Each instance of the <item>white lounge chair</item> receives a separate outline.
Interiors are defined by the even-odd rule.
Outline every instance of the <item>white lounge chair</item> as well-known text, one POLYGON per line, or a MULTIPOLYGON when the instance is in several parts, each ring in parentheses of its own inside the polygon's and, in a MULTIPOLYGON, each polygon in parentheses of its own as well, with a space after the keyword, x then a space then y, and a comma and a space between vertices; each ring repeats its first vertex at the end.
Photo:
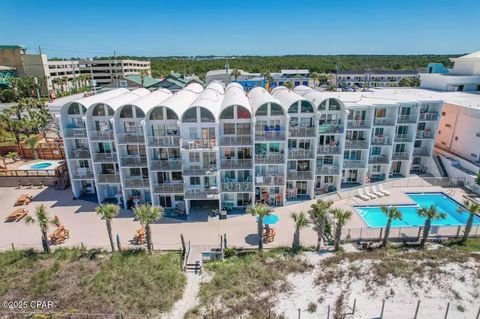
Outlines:
POLYGON ((378 186, 379 192, 380 192, 384 194, 386 196, 392 195, 391 194, 391 193, 383 188, 383 184, 381 184, 378 186))
POLYGON ((377 189, 375 185, 374 184, 371 188, 372 193, 376 196, 379 197, 384 197, 382 196, 386 195, 378 190, 377 189))
POLYGON ((378 197, 376 196, 370 192, 369 187, 366 187, 365 190, 365 195, 371 198, 371 199, 375 199, 378 197))
POLYGON ((365 201, 368 201, 370 198, 363 193, 363 189, 359 189, 358 192, 357 197, 359 197, 361 199, 365 201))

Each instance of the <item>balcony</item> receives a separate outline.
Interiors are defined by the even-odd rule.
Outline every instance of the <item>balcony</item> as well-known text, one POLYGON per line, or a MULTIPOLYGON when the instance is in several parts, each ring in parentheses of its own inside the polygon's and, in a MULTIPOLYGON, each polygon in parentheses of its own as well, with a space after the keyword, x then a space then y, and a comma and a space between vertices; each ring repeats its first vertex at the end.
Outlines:
POLYGON ((120 160, 121 165, 125 167, 147 167, 147 161, 146 157, 122 157, 120 160))
POLYGON ((364 140, 346 140, 345 143, 345 149, 368 149, 368 141, 364 140))
POLYGON ((420 113, 419 121, 437 121, 439 117, 439 113, 437 112, 427 112, 425 113, 420 113))
POLYGON ((411 135, 407 134, 399 134, 395 135, 395 142, 398 143, 407 142, 411 142, 413 141, 413 137, 411 135))
POLYGON ((366 161, 364 160, 351 160, 345 159, 343 163, 343 168, 348 169, 353 169, 366 168, 366 161))
POLYGON ((389 157, 385 155, 371 155, 369 158, 369 164, 388 164, 389 162, 389 157))
POLYGON ((127 188, 148 188, 150 187, 149 180, 148 178, 136 177, 125 177, 124 180, 124 187, 127 188))
POLYGON ((252 159, 221 159, 220 166, 221 169, 252 169, 252 159))
POLYGON ((145 143, 145 139, 143 135, 136 133, 125 133, 123 134, 118 134, 118 143, 121 144, 143 144, 145 143))
POLYGON ((251 146, 253 142, 251 136, 249 135, 237 135, 229 136, 231 135, 220 136, 220 146, 251 146))
POLYGON ((151 147, 179 147, 180 145, 180 136, 148 136, 148 146, 151 147))
POLYGON ((93 170, 86 168, 77 168, 77 169, 72 171, 72 179, 93 179, 94 177, 94 175, 93 170))
POLYGON ((415 148, 413 152, 413 156, 422 157, 430 157, 431 155, 431 149, 427 148, 415 148))
POLYGON ((67 138, 86 138, 87 136, 87 132, 85 128, 65 128, 64 131, 64 137, 67 138))
POLYGON ((398 115, 397 122, 399 124, 416 124, 417 122, 417 116, 415 115, 398 115))
POLYGON ((253 191, 253 187, 252 183, 242 182, 222 182, 221 187, 222 192, 251 192, 253 191))
POLYGON ((85 149, 73 149, 75 150, 71 150, 68 152, 70 160, 71 159, 90 159, 90 151, 85 149))
POLYGON ((106 184, 115 183, 120 183, 120 178, 119 174, 103 174, 103 173, 97 175, 97 183, 108 183, 106 184))
POLYGON ((288 152, 288 158, 291 159, 313 159, 315 158, 315 154, 313 150, 299 149, 290 149, 288 152))
POLYGON ((163 193, 167 194, 172 193, 183 193, 184 191, 184 185, 181 183, 155 183, 153 186, 153 192, 156 193, 163 193))
POLYGON ((318 129, 318 133, 321 134, 341 134, 344 132, 344 128, 342 124, 319 124, 318 129))
POLYGON ((263 141, 285 141, 286 136, 286 132, 284 131, 267 131, 263 132, 256 132, 255 136, 255 140, 260 142, 263 141))
POLYGON ((408 160, 409 158, 409 153, 407 152, 394 152, 392 156, 392 160, 408 160))
POLYGON ((218 169, 215 163, 211 165, 202 165, 185 167, 183 171, 183 175, 186 176, 201 176, 212 175, 216 173, 217 173, 218 169))
POLYGON ((219 198, 218 194, 219 194, 218 188, 202 189, 191 188, 195 186, 188 185, 190 186, 186 186, 187 188, 186 193, 185 191, 184 199, 190 200, 193 199, 193 200, 198 199, 217 199, 219 198))
POLYGON ((266 155, 256 155, 255 158, 255 164, 285 164, 286 162, 285 157, 284 159, 284 154, 268 154, 266 155))
POLYGON ((113 140, 114 140, 114 135, 113 131, 91 131, 89 132, 90 140, 93 141, 103 141, 108 140, 106 141, 113 140))
POLYGON ((337 146, 318 146, 317 153, 319 155, 337 155, 341 154, 341 148, 337 146))
POLYGON ((424 130, 422 131, 417 131, 416 135, 416 139, 433 139, 434 137, 434 133, 432 131, 428 131, 424 130))
POLYGON ((285 177, 282 175, 270 175, 266 176, 264 175, 260 175, 255 177, 255 184, 259 186, 284 186, 285 184, 285 177))
POLYGON ((349 120, 347 123, 347 128, 350 129, 369 129, 371 126, 371 122, 368 120, 349 120))
POLYGON ((287 172, 287 179, 290 180, 313 180, 313 171, 291 171, 287 172))
POLYGON ((306 137, 304 138, 311 137, 316 137, 315 127, 290 127, 289 130, 289 137, 306 137))
POLYGON ((395 119, 393 118, 374 118, 374 125, 377 126, 394 126, 395 124, 395 119))
POLYGON ((93 156, 95 162, 100 163, 115 163, 118 161, 117 154, 118 153, 94 153, 93 156))
POLYGON ((152 160, 150 163, 150 169, 153 171, 181 171, 182 169, 182 160, 180 159, 170 159, 168 160, 152 160))
POLYGON ((198 139, 184 140, 182 144, 182 148, 186 150, 213 150, 217 147, 217 143, 215 138, 211 138, 213 139, 198 139))
POLYGON ((321 165, 316 167, 316 175, 339 175, 340 173, 340 167, 337 165, 321 165))
POLYGON ((371 141, 371 145, 374 146, 380 146, 384 145, 385 146, 392 145, 392 138, 391 138, 388 136, 373 136, 371 141))

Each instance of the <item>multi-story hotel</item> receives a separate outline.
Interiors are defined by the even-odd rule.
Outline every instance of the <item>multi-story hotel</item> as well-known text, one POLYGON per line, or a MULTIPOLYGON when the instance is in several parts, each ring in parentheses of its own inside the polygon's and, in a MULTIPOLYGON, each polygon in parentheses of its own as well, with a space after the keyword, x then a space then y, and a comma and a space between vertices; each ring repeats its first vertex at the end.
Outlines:
POLYGON ((317 195, 368 183, 420 173, 431 173, 432 155, 442 101, 423 96, 419 98, 405 90, 400 95, 393 90, 379 90, 371 92, 320 92, 305 86, 298 86, 293 91, 283 87, 277 87, 270 93, 262 88, 254 88, 247 95, 239 84, 233 83, 225 87, 219 83, 212 83, 205 88, 194 82, 175 94, 165 90, 150 92, 144 89, 133 90, 118 89, 64 104, 61 113, 61 124, 74 197, 95 193, 100 203, 106 200, 122 200, 126 208, 142 201, 187 212, 200 207, 213 207, 230 211, 241 210, 254 202, 265 202, 271 205, 284 205, 287 201, 313 198, 317 195))

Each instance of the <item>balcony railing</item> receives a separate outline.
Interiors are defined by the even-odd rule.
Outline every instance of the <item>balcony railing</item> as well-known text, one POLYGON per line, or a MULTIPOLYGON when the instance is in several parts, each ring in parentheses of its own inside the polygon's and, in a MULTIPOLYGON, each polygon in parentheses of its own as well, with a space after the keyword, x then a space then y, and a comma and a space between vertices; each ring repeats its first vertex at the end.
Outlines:
POLYGON ((130 134, 126 133, 127 134, 118 134, 118 142, 121 144, 143 144, 145 143, 145 139, 143 135, 139 134, 131 133, 130 134))
POLYGON ((340 167, 337 165, 322 165, 316 167, 316 174, 319 175, 339 175, 340 173, 340 167))
POLYGON ((344 132, 344 128, 342 124, 319 124, 318 129, 318 133, 321 134, 329 134, 327 133, 334 134, 341 134, 344 132))
POLYGON ((415 148, 413 152, 413 156, 425 157, 429 157, 431 154, 431 150, 428 148, 415 148))
POLYGON ((93 179, 94 177, 94 175, 93 170, 89 169, 84 169, 80 168, 73 171, 72 172, 72 178, 75 179, 93 179))
POLYGON ((251 169, 252 167, 252 159, 221 159, 220 166, 221 169, 251 169))
POLYGON ((255 155, 255 164, 285 164, 286 160, 285 162, 284 154, 270 154, 268 155, 255 155))
POLYGON ((114 135, 113 131, 91 131, 89 132, 90 140, 92 141, 114 140, 114 135))
POLYGON ((153 160, 149 163, 151 164, 150 169, 153 171, 181 171, 182 169, 182 160, 178 159, 171 159, 167 160, 153 160))
POLYGON ((364 160, 349 160, 345 159, 343 163, 343 167, 349 169, 361 168, 365 168, 366 166, 366 161, 364 160))
POLYGON ((371 141, 371 145, 376 145, 374 146, 381 145, 392 145, 392 138, 391 138, 388 136, 373 136, 371 141))
POLYGON ((364 140, 346 140, 345 143, 345 148, 348 149, 368 149, 368 141, 364 140))
POLYGON ((315 127, 290 127, 289 130, 289 136, 292 137, 316 137, 315 127))
POLYGON ((313 171, 291 171, 287 172, 287 179, 290 180, 313 180, 313 171))
POLYGON ((95 162, 104 163, 108 163, 115 162, 115 164, 118 160, 117 155, 117 153, 94 153, 93 156, 95 162))
POLYGON ((186 150, 211 150, 216 148, 217 144, 216 139, 212 138, 213 139, 200 139, 184 140, 182 144, 182 148, 186 150))
POLYGON ((388 156, 384 155, 371 155, 369 158, 369 164, 387 164, 389 163, 389 159, 388 156))
POLYGON ((85 138, 87 137, 87 133, 85 128, 68 128, 64 129, 64 137, 69 138, 85 138))
POLYGON ((76 150, 71 150, 68 152, 69 156, 69 158, 78 159, 90 159, 90 152, 89 150, 79 149, 74 149, 76 150))
POLYGON ((417 139, 433 139, 434 137, 434 133, 431 131, 417 131, 416 136, 417 139))
POLYGON ((231 135, 220 136, 220 146, 251 146, 253 141, 252 140, 252 136, 248 135, 237 135, 229 136, 231 135))
POLYGON ((120 178, 119 174, 98 174, 97 177, 97 183, 120 183, 120 178))
POLYGON ((397 119, 397 123, 406 124, 415 124, 417 121, 417 116, 415 115, 399 115, 397 119))
POLYGON ((374 118, 374 125, 377 126, 394 126, 395 124, 395 119, 391 118, 374 118))
POLYGON ((395 142, 412 142, 413 140, 412 136, 408 134, 398 134, 396 135, 395 136, 395 142))
POLYGON ((183 193, 184 191, 184 185, 181 183, 157 183, 153 185, 153 192, 156 193, 183 193))
POLYGON ((437 121, 439 116, 438 112, 428 112, 424 113, 420 113, 419 121, 437 121))
POLYGON ((371 122, 366 120, 349 120, 347 123, 347 128, 352 129, 369 129, 371 126, 371 122))
POLYGON ((255 134, 255 140, 258 141, 285 141, 286 136, 286 132, 284 131, 272 131, 258 132, 258 130, 255 134))
POLYGON ((218 169, 216 165, 212 164, 213 165, 195 166, 184 167, 183 174, 185 176, 201 176, 212 175, 216 173, 217 173, 218 169))
POLYGON ((221 187, 222 192, 252 192, 253 188, 252 183, 242 182, 222 182, 221 187))
POLYGON ((409 158, 409 153, 407 152, 394 152, 392 156, 392 160, 408 160, 409 158))
POLYGON ((147 165, 147 161, 146 157, 122 157, 120 163, 121 161, 121 165, 127 167, 146 167, 147 165))
POLYGON ((184 197, 186 199, 218 199, 218 195, 219 193, 218 189, 198 189, 192 188, 192 186, 187 185, 184 197))
POLYGON ((153 147, 170 147, 179 146, 180 144, 180 136, 149 136, 148 139, 148 146, 153 147))
POLYGON ((317 154, 322 155, 330 155, 341 154, 341 148, 337 146, 318 146, 317 153, 317 154))
POLYGON ((264 175, 260 175, 255 177, 255 184, 261 186, 283 186, 285 183, 285 177, 282 175, 267 175, 269 176, 264 175))
POLYGON ((150 187, 149 180, 150 179, 138 177, 125 177, 124 182, 124 187, 127 188, 148 188, 150 187))
POLYGON ((299 149, 292 149, 288 151, 288 158, 291 159, 313 159, 315 158, 315 154, 313 150, 299 149))

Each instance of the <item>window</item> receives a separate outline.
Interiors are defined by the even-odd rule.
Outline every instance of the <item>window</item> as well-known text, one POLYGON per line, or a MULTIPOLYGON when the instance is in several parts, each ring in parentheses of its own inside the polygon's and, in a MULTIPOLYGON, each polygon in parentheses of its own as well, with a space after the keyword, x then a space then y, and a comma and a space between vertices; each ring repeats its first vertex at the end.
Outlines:
POLYGON ((152 112, 150 118, 150 120, 162 120, 164 119, 163 112, 163 107, 156 107, 152 112))
POLYGON ((189 162, 193 163, 197 163, 200 162, 200 153, 198 152, 193 152, 189 153, 189 162))
POLYGON ((446 116, 446 112, 442 112, 441 114, 442 116, 446 116))
POLYGON ((277 104, 271 104, 271 116, 280 116, 284 114, 281 106, 277 104))
POLYGON ((445 127, 451 128, 451 125, 449 124, 445 124, 445 127))
POLYGON ((329 99, 329 110, 337 111, 340 110, 340 104, 338 100, 334 99, 329 99))
POLYGON ((131 105, 128 105, 123 107, 120 113, 120 118, 133 118, 133 109, 131 105))
POLYGON ((124 122, 124 129, 126 133, 136 133, 137 131, 136 123, 134 122, 124 122))
POLYGON ((221 119, 234 119, 234 107, 232 106, 230 106, 223 111, 221 115, 221 119))
POLYGON ((196 176, 194 177, 190 177, 190 185, 201 185, 200 181, 200 177, 196 176))
POLYGON ((301 113, 313 113, 313 108, 311 104, 307 101, 301 101, 301 113))
POLYGON ((323 111, 325 111, 326 110, 327 100, 326 100, 322 102, 319 106, 318 110, 323 111))
POLYGON ((259 116, 267 116, 268 114, 268 107, 266 104, 262 106, 257 110, 256 115, 259 116))
POLYGON ((386 117, 386 108, 377 108, 375 111, 375 117, 377 118, 386 117))
MULTIPOLYGON (((105 116, 107 115, 106 110, 107 106, 103 104, 96 105, 93 111, 93 116, 105 116)), ((113 111, 112 112, 113 114, 113 111)))
POLYGON ((381 154, 381 148, 379 147, 372 147, 371 150, 371 155, 376 156, 382 155, 381 154))
POLYGON ((298 103, 296 102, 290 106, 288 112, 289 113, 295 114, 298 113, 298 103))
POLYGON ((85 110, 85 108, 79 104, 77 103, 73 103, 69 106, 68 113, 68 114, 72 114, 70 115, 77 114, 81 114, 80 112, 80 108, 82 108, 84 114, 85 110))
POLYGON ((168 108, 166 108, 167 118, 167 120, 178 120, 178 117, 175 112, 168 108))
POLYGON ((194 107, 189 109, 184 113, 183 118, 183 122, 185 122, 192 123, 197 122, 197 109, 198 108, 194 107))
POLYGON ((201 121, 202 123, 215 122, 215 119, 212 113, 208 110, 204 108, 201 108, 201 121))
POLYGON ((183 180, 182 173, 183 172, 174 172, 170 173, 172 174, 172 180, 175 181, 181 181, 183 180))
POLYGON ((235 124, 233 123, 225 123, 224 126, 224 134, 227 135, 234 135, 235 133, 235 124))
POLYGON ((249 119, 250 117, 250 112, 249 114, 248 110, 241 106, 237 106, 237 118, 240 119, 249 119))

